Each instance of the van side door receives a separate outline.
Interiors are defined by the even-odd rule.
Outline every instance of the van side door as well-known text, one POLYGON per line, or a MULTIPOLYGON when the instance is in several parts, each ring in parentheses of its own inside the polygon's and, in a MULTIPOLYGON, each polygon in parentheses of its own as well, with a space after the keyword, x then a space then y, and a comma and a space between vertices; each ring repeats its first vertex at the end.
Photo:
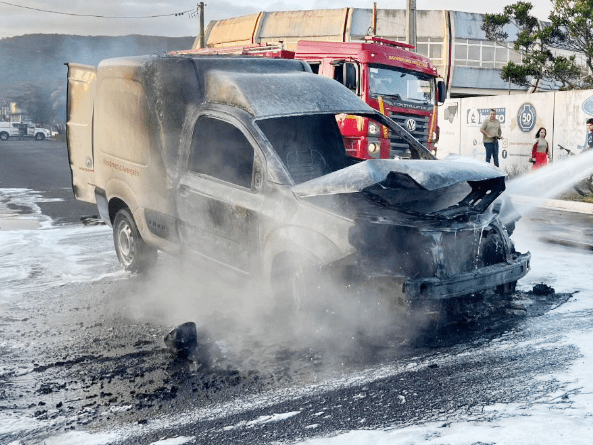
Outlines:
POLYGON ((96 68, 92 66, 68 63, 67 120, 67 147, 72 176, 72 185, 75 197, 80 200, 95 204, 95 172, 93 142, 93 118, 96 78, 96 68))
POLYGON ((232 122, 230 118, 202 113, 194 124, 187 165, 180 177, 177 195, 177 212, 179 219, 179 232, 183 248, 193 253, 246 275, 250 275, 257 270, 259 263, 259 232, 260 210, 264 199, 261 192, 263 162, 254 140, 240 122, 232 122))

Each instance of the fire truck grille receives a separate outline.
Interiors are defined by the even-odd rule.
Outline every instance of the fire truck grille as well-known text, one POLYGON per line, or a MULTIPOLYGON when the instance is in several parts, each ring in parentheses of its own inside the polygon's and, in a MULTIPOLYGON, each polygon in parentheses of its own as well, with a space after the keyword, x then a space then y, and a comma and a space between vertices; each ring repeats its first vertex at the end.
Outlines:
MULTIPOLYGON (((426 146, 427 144, 429 121, 429 116, 403 115, 392 113, 390 117, 401 126, 413 135, 421 143, 426 146)), ((391 158, 397 157, 404 158, 410 158, 410 151, 407 143, 396 135, 392 134, 390 138, 390 144, 391 148, 390 153, 391 158)))

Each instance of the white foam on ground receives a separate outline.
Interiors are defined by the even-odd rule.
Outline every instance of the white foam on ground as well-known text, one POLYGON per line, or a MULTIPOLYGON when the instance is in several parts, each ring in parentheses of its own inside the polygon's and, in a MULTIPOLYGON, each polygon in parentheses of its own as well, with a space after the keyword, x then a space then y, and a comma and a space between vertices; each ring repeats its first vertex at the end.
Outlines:
MULTIPOLYGON (((583 445, 592 443, 593 431, 593 328, 590 323, 589 328, 581 331, 571 331, 570 336, 564 336, 560 342, 542 337, 508 345, 503 339, 492 343, 489 348, 513 348, 530 346, 544 348, 553 343, 554 347, 572 346, 578 348, 580 357, 570 364, 570 368, 565 372, 557 372, 545 377, 559 381, 563 390, 558 394, 550 394, 535 401, 527 401, 523 403, 496 404, 484 407, 484 413, 479 416, 461 414, 455 419, 445 419, 408 427, 350 431, 330 437, 321 437, 298 442, 302 445, 410 445, 414 444, 455 445, 489 444, 528 445, 553 445, 562 444, 583 445)), ((572 314, 590 319, 593 312, 593 253, 572 248, 543 244, 532 237, 528 226, 523 224, 513 236, 519 251, 530 250, 532 254, 531 271, 519 284, 519 289, 530 290, 535 284, 545 283, 555 288, 556 292, 569 292, 578 291, 572 299, 544 316, 553 317, 557 314, 572 314)), ((549 332, 550 338, 562 332, 549 332)))
MULTIPOLYGON (((441 444, 469 445, 477 443, 524 445, 532 444, 555 445, 559 443, 589 444, 593 435, 593 344, 593 326, 558 341, 558 332, 548 332, 551 337, 527 338, 519 343, 509 336, 497 339, 484 347, 482 352, 490 354, 503 353, 508 349, 523 347, 538 348, 572 346, 578 348, 581 357, 571 363, 568 370, 554 373, 539 379, 560 381, 563 391, 524 402, 484 406, 481 414, 456 413, 454 419, 446 418, 413 426, 350 431, 328 437, 320 437, 299 442, 304 445, 342 445, 441 444)), ((99 445, 117 439, 130 438, 147 433, 212 419, 224 419, 231 415, 281 403, 287 400, 363 384, 394 375, 405 370, 414 370, 428 365, 411 360, 350 374, 304 387, 287 388, 215 406, 155 419, 147 425, 129 425, 107 435, 97 434, 90 443, 99 445)), ((575 317, 593 313, 593 276, 591 272, 593 257, 590 253, 561 246, 544 245, 530 237, 529 228, 517 229, 516 237, 519 251, 532 250, 532 272, 519 284, 526 290, 543 281, 556 288, 558 292, 581 290, 574 297, 562 306, 553 310, 543 317, 574 313, 575 317)), ((262 422, 279 421, 300 414, 296 411, 255 418, 225 427, 227 429, 248 428, 262 422)), ((444 362, 467 359, 468 351, 440 359, 444 362)), ((308 430, 314 429, 318 426, 314 424, 303 427, 308 430)))
POLYGON ((64 284, 88 282, 123 273, 118 265, 113 247, 110 228, 106 226, 68 226, 54 227, 44 224, 41 229, 33 230, 0 231, 0 281, 2 285, 0 289, 0 303, 8 302, 25 292, 59 286, 64 284))
MULTIPOLYGON (((410 427, 352 431, 329 437, 321 437, 300 442, 309 445, 419 444, 464 444, 487 443, 522 445, 527 444, 590 444, 593 433, 593 326, 553 342, 556 346, 572 346, 578 348, 580 355, 566 370, 545 377, 562 382, 563 394, 550 394, 533 402, 486 405, 480 416, 460 413, 453 419, 444 419, 410 427)), ((45 224, 38 230, 0 231, 0 281, 4 284, 0 290, 0 301, 10 301, 28 290, 96 280, 113 273, 116 263, 109 228, 102 226, 83 227, 77 226, 52 227, 45 224)), ((303 387, 284 389, 215 406, 153 420, 147 425, 132 425, 108 432, 88 433, 74 431, 44 439, 46 445, 80 444, 101 445, 168 427, 179 426, 215 418, 224 418, 232 414, 281 403, 289 399, 362 384, 427 365, 415 363, 412 359, 303 387)), ((580 291, 564 305, 553 310, 543 317, 572 314, 576 317, 590 315, 593 310, 593 255, 589 252, 567 247, 541 244, 531 236, 529 228, 520 224, 513 238, 519 251, 532 251, 532 270, 519 284, 519 289, 528 290, 535 284, 543 282, 555 288, 557 292, 580 291)), ((14 434, 38 429, 43 426, 34 419, 18 417, 5 411, 0 418, 0 434, 14 434)), ((536 339, 530 338, 519 344, 498 340, 485 347, 494 351, 523 346, 544 347, 553 341, 544 337, 536 339)), ((269 421, 280 421, 300 413, 296 411, 251 419, 245 424, 269 421)), ((159 445, 175 445, 189 442, 195 438, 179 437, 154 442, 159 445)), ((445 359, 452 360, 463 358, 461 354, 445 359)), ((307 425, 306 429, 314 429, 316 425, 307 425)), ((562 332, 549 332, 557 337, 562 332)))

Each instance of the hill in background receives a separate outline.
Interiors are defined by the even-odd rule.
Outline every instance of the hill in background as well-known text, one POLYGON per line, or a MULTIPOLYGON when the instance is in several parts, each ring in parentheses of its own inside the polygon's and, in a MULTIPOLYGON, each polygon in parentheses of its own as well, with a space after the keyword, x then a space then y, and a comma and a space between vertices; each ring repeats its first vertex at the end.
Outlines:
POLYGON ((169 51, 192 48, 194 37, 168 37, 133 35, 113 37, 107 36, 86 36, 51 34, 33 34, 16 37, 0 39, 0 107, 5 102, 16 101, 19 107, 25 109, 33 121, 42 124, 65 123, 67 72, 65 63, 72 62, 91 65, 97 65, 102 59, 114 57, 150 54, 163 54, 169 51))

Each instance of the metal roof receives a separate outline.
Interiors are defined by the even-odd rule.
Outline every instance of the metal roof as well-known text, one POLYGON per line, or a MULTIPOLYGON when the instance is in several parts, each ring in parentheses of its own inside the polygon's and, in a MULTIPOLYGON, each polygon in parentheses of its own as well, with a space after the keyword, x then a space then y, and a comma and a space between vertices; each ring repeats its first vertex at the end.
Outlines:
POLYGON ((206 101, 214 103, 220 103, 241 108, 258 118, 315 113, 375 113, 373 109, 342 85, 332 79, 306 72, 262 73, 257 75, 236 71, 221 71, 214 69, 207 73, 205 81, 206 101))

